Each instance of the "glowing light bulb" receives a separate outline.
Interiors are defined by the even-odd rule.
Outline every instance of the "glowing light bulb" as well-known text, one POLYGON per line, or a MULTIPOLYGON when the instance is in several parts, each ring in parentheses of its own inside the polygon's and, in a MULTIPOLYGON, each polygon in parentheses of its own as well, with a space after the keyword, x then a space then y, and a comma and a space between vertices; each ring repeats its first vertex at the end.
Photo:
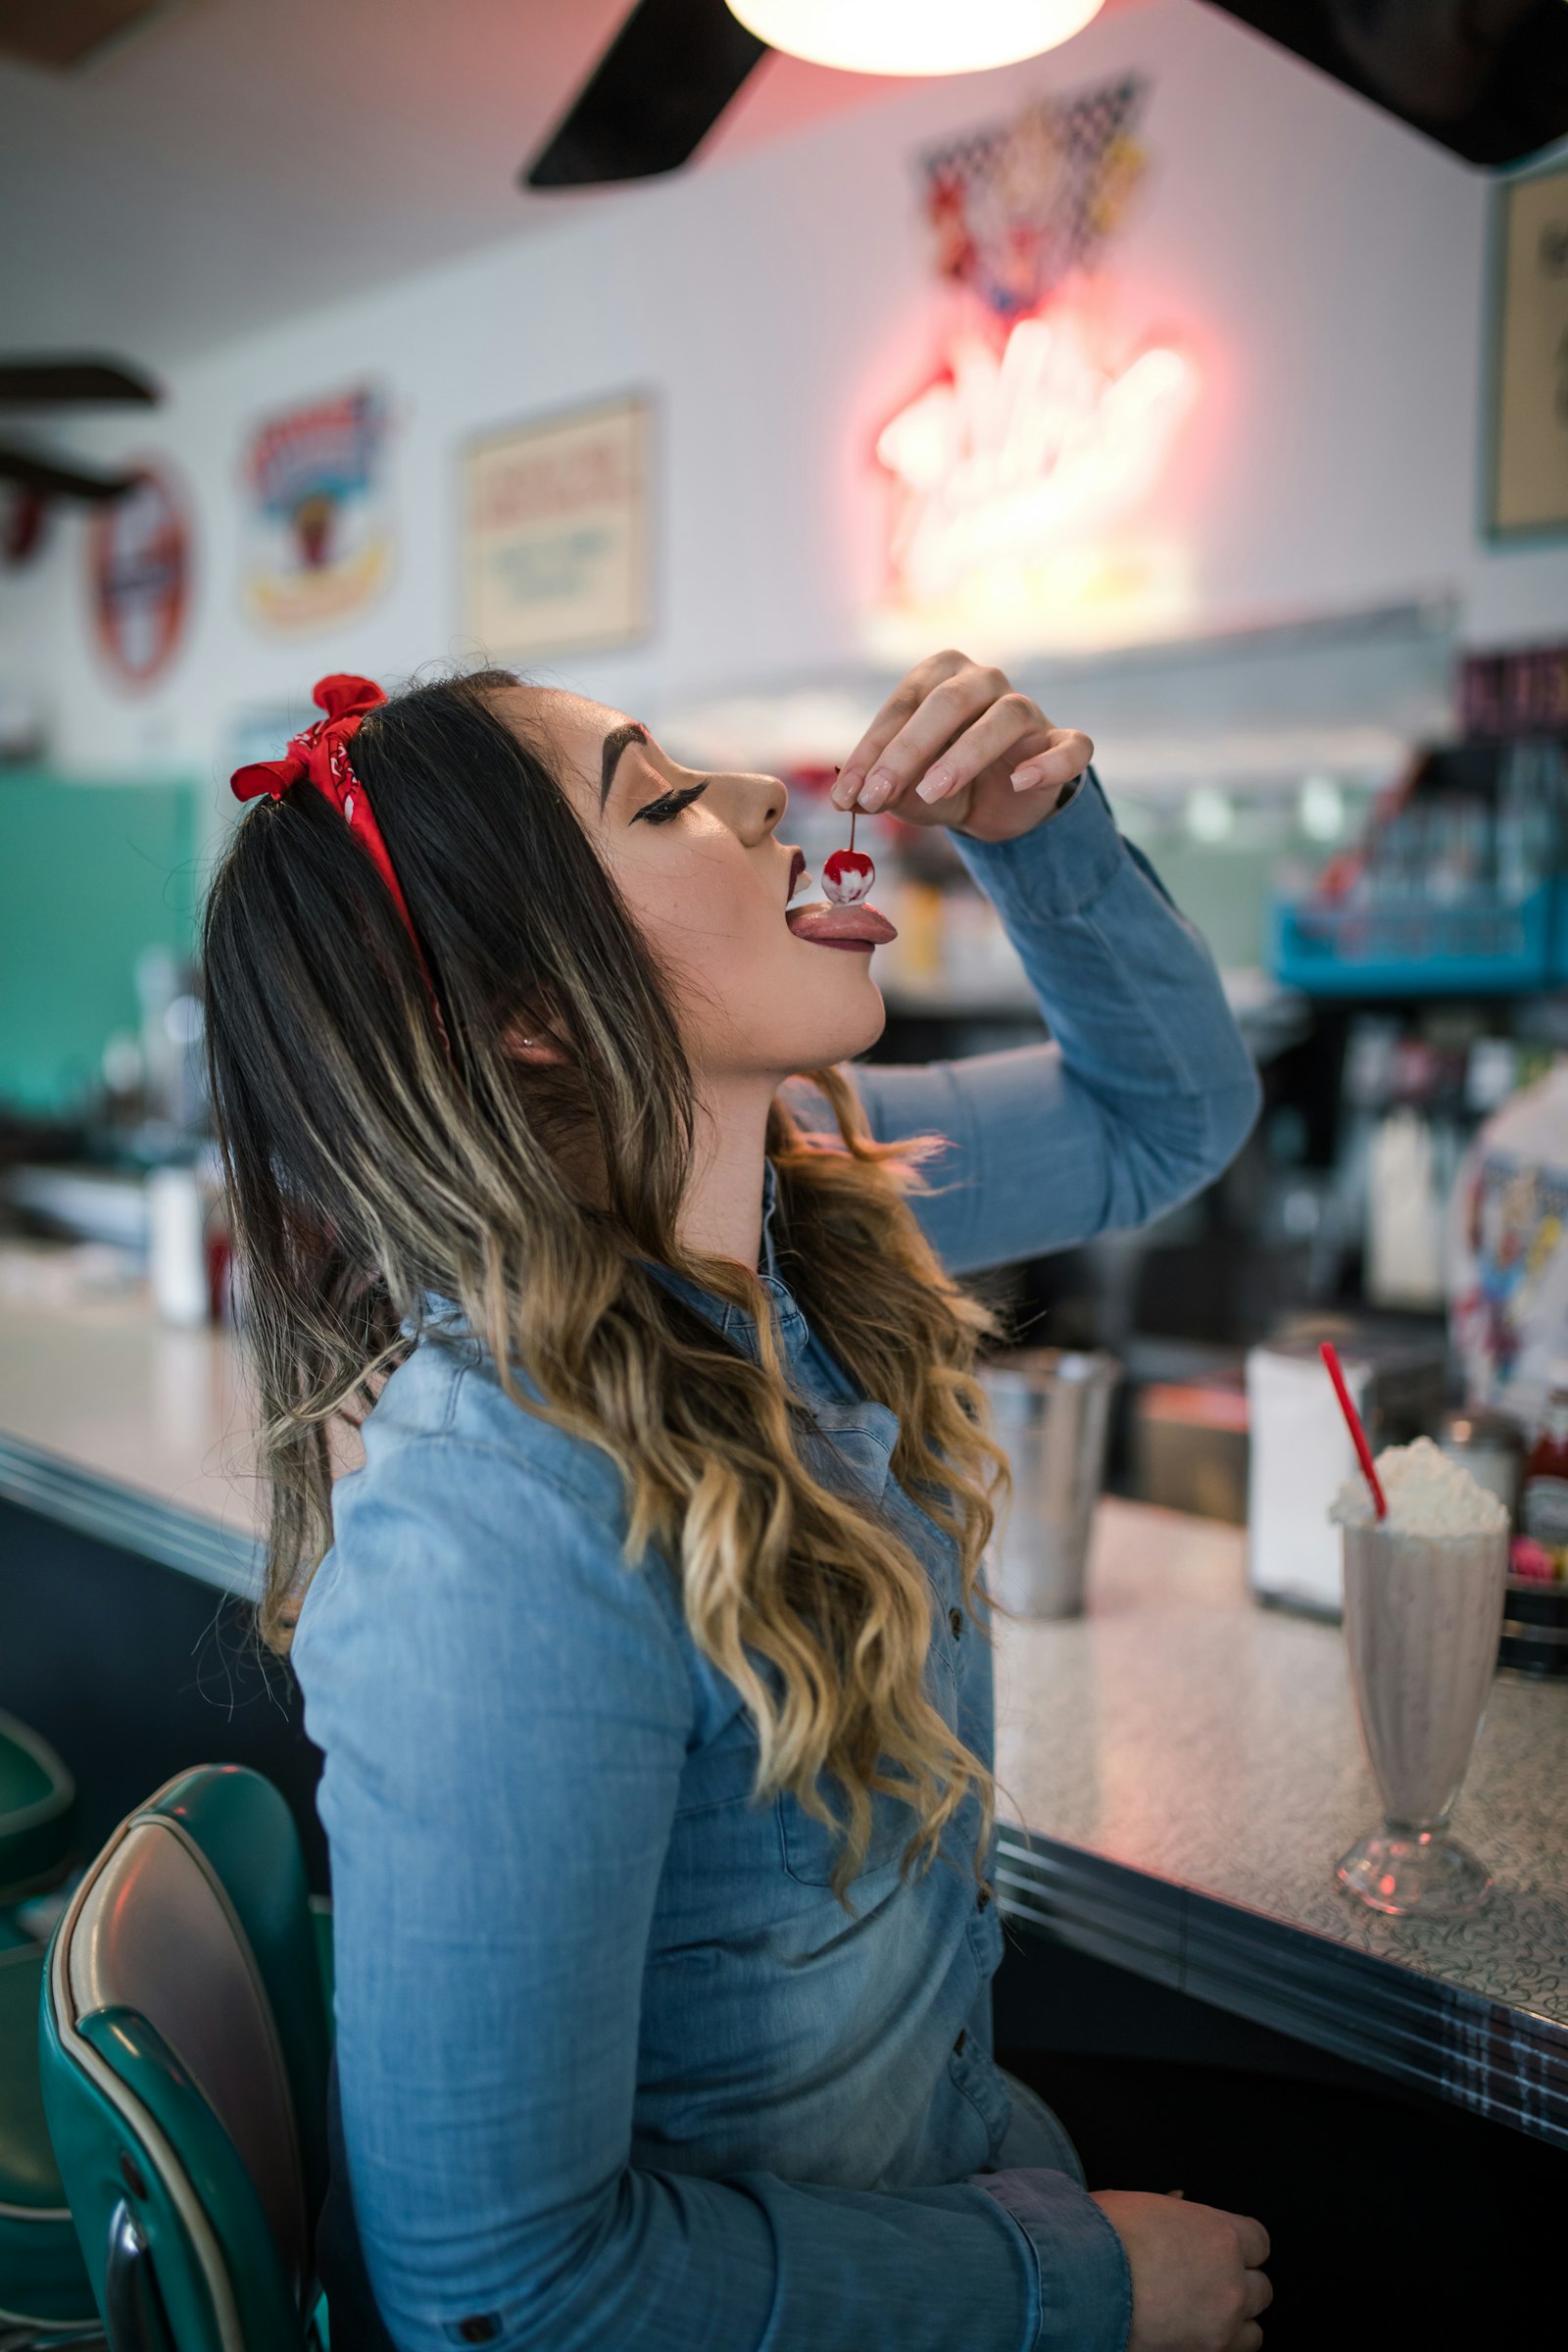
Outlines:
POLYGON ((1331 843, 1339 838, 1345 828, 1346 812, 1344 796, 1338 783, 1330 777, 1313 775, 1303 781, 1298 798, 1298 820, 1301 831, 1311 840, 1331 843))
POLYGON ((1224 793, 1211 786, 1199 786, 1188 798, 1185 814, 1187 830, 1194 839, 1208 846, 1228 840, 1235 828, 1235 810, 1233 803, 1224 793))
POLYGON ((1057 46, 1079 31, 1098 14, 1103 0, 968 0, 959 8, 951 0, 727 0, 733 16, 772 48, 835 69, 878 74, 938 75, 975 72, 1023 60, 1057 46))

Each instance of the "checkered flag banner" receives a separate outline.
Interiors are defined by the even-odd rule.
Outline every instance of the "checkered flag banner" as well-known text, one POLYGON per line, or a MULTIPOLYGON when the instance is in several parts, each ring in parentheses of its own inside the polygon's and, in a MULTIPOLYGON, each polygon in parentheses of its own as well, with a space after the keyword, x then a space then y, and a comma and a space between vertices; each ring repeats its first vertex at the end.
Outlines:
POLYGON ((927 216, 936 236, 939 272, 966 285, 998 315, 1009 318, 1032 310, 1087 262, 1120 220, 1148 162, 1134 135, 1151 86, 1143 77, 1129 76, 1068 97, 1034 100, 1012 121, 926 153, 920 160, 927 216))

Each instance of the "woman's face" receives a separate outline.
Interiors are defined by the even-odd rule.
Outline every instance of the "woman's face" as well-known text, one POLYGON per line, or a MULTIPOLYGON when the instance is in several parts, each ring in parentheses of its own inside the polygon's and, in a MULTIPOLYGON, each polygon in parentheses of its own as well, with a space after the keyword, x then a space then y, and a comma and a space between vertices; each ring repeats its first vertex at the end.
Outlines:
POLYGON ((761 775, 714 774, 682 768, 625 714, 558 690, 520 686, 495 697, 500 713, 525 738, 557 747, 562 783, 670 986, 685 1048, 700 1080, 757 1077, 774 1086, 783 1076, 854 1056, 874 1042, 884 1026, 885 1009, 864 948, 826 946, 794 934, 786 922, 786 905, 823 897, 793 845, 777 836, 789 797, 779 780, 761 775))

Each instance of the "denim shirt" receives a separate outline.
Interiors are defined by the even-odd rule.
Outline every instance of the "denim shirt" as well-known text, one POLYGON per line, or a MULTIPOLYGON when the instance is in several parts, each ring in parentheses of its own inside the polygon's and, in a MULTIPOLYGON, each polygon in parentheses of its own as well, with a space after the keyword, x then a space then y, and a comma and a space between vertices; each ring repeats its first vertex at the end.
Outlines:
MULTIPOLYGON (((848 1915, 829 1887, 837 1842, 790 1793, 755 1803, 756 1737, 739 1692, 696 1648, 663 1559, 624 1565, 622 1483, 609 1456, 515 1405, 455 1306, 431 1296, 417 1344, 365 1421, 366 1462, 333 1490, 334 1542, 307 1593, 293 1651, 311 1735, 326 1754, 318 1804, 333 1857, 339 2102, 335 2242, 353 2223, 381 2320, 400 2352, 483 2342, 519 2352, 1122 2352, 1131 2320, 1127 2261, 1055 2117, 993 2062, 989 1984, 1002 1951, 998 1908, 972 1872, 977 1800, 956 1814, 935 1866, 905 1884, 899 1866, 913 1817, 882 1794, 848 1915)), ((849 1075, 879 1137, 938 1130, 948 1141, 914 1208, 947 1266, 960 1275, 1143 1220, 1205 1184, 1236 1151, 1256 1112, 1257 1081, 1204 947, 1114 826, 1094 776, 1065 808, 1017 843, 956 846, 1006 923, 1053 1031, 1052 1043, 917 1068, 856 1064, 849 1075)), ((802 1441, 818 1475, 873 1496, 927 1568, 933 1608, 927 1692, 976 1755, 992 1760, 991 1651, 961 1605, 956 1545, 890 1475, 898 1421, 851 1381, 796 1304, 772 1164, 765 1164, 761 1273, 814 1427, 802 1441)), ((757 1353, 747 1313, 656 1268, 738 1348, 757 1353)), ((321 2254, 336 2343, 351 2348, 349 2302, 321 2254)), ((831 1126, 814 1089, 790 1092, 801 1116, 831 1126)))

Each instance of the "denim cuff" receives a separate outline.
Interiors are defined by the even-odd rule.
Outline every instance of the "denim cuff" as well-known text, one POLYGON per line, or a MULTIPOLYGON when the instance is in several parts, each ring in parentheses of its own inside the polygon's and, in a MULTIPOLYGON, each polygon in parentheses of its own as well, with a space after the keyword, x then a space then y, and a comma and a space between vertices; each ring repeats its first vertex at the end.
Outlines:
POLYGON ((1124 2352, 1132 2322, 1132 2284, 1129 2265, 1119 2234, 1093 2198, 1064 2173, 1030 2168, 971 2176, 969 2180, 1004 2208, 1019 2225, 1033 2249, 1038 2294, 1038 2328, 1023 2352, 1124 2352))
POLYGON ((1005 842, 983 842, 955 831, 949 835, 967 869, 1004 917, 1071 916, 1084 910, 1103 893, 1122 866, 1128 850, 1116 828, 1093 765, 1071 800, 1026 834, 1005 842))

